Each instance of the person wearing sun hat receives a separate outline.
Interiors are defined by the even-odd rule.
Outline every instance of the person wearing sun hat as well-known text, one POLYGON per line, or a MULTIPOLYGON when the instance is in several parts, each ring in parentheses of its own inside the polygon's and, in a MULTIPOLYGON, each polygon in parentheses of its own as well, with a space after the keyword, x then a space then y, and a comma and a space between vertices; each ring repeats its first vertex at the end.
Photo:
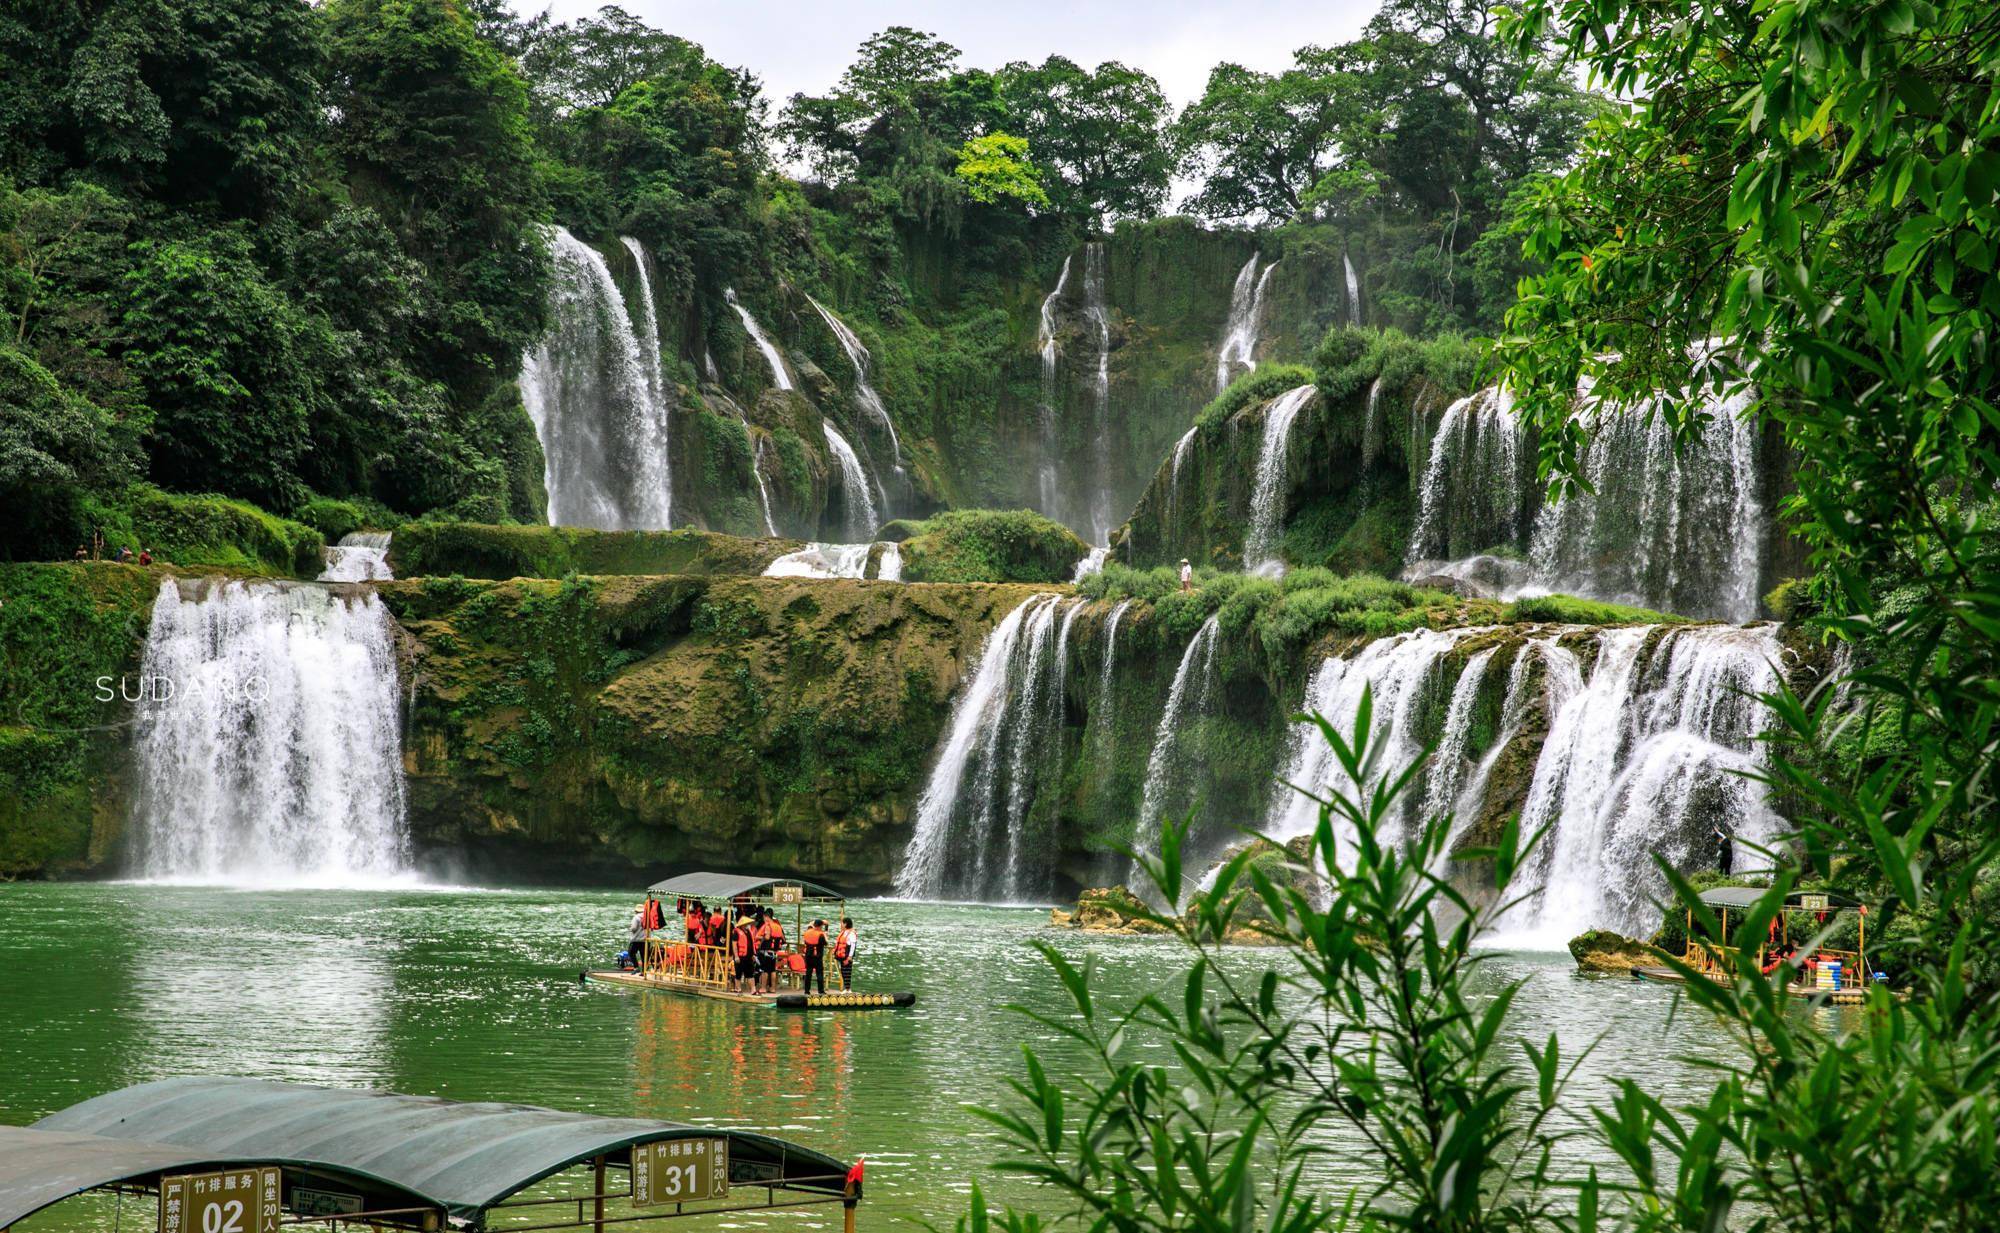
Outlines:
POLYGON ((1193 571, 1190 560, 1184 557, 1179 561, 1179 572, 1180 588, 1183 593, 1191 592, 1193 588, 1193 571))

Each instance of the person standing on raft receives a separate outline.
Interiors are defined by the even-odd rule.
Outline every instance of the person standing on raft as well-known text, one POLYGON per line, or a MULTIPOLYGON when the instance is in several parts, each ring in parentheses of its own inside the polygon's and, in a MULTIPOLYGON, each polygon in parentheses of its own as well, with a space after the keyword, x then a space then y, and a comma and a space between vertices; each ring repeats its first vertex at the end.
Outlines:
POLYGON ((813 992, 816 976, 819 994, 826 994, 825 966, 825 953, 827 945, 826 921, 816 918, 802 933, 800 941, 800 952, 804 960, 803 991, 809 994, 813 992))
POLYGON ((853 964, 858 951, 858 940, 852 919, 842 917, 841 930, 835 943, 834 956, 840 967, 843 990, 851 990, 853 985, 852 976, 853 964))
POLYGON ((769 907, 762 909, 762 921, 756 932, 756 941, 759 982, 758 988, 762 992, 771 992, 775 989, 778 958, 784 946, 785 934, 773 911, 769 907))
POLYGON ((738 918, 731 936, 730 951, 734 961, 734 988, 741 993, 755 993, 758 977, 758 964, 755 952, 756 944, 755 933, 748 917, 744 916, 738 918))

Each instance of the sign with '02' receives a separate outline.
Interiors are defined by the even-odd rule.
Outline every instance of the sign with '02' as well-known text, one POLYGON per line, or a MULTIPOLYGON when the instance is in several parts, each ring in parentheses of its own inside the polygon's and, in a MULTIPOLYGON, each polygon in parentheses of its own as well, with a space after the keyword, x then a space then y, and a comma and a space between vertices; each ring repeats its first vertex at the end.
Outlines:
POLYGON ((272 1166, 203 1174, 162 1177, 159 1194, 159 1233, 277 1233, 281 1200, 281 1170, 272 1166))
POLYGON ((691 1139, 649 1143, 634 1147, 632 1161, 633 1193, 635 1204, 658 1205, 726 1197, 729 1189, 729 1166, 727 1141, 722 1139, 691 1139))

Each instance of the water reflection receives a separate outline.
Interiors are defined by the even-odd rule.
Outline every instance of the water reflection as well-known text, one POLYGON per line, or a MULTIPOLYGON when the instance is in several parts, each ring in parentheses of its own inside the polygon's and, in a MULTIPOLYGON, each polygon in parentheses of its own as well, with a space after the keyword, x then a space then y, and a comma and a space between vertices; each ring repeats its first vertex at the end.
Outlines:
MULTIPOLYGON (((964 1106, 1004 1101, 1006 1077, 1022 1073, 1021 1044, 1032 1044, 1057 1082, 1073 1084, 1089 1062, 1070 1040, 1004 1008, 1015 1003, 1058 1019, 1073 1012, 1030 941, 1045 939, 1075 963, 1095 959, 1094 994, 1115 1007, 1151 992, 1175 996, 1188 956, 1173 942, 1049 931, 1042 912, 897 903, 853 904, 865 942, 859 976, 864 987, 916 990, 920 1001, 910 1011, 783 1012, 579 983, 579 969, 606 963, 620 941, 633 901, 627 893, 410 891, 261 893, 77 884, 0 886, 0 971, 9 976, 10 1024, 0 1035, 0 1120, 22 1123, 109 1089, 178 1073, 238 1074, 768 1130, 842 1158, 868 1160, 870 1224, 910 1217, 950 1225, 974 1177, 998 1201, 1047 1202, 1021 1180, 995 1174, 996 1132, 964 1106)), ((1564 1105, 1568 1125, 1589 1131, 1585 1112, 1625 1076, 1676 1100, 1707 1080, 1685 1060, 1722 1057, 1727 1037, 1667 987, 1576 975, 1565 956, 1500 956, 1488 965, 1475 998, 1494 997, 1503 982, 1526 977, 1507 1036, 1541 1040, 1554 1031, 1570 1056, 1602 1036, 1564 1105)), ((1308 1182, 1336 1194, 1376 1173, 1371 1155, 1328 1124, 1308 1182)), ((1253 975, 1274 956, 1251 949, 1230 952, 1227 965, 1253 975)), ((1163 1043, 1133 1034, 1131 1056, 1172 1064, 1163 1043)), ((1607 1158, 1589 1132, 1564 1145, 1579 1163, 1607 1158)), ((110 1229, 89 1215, 57 1228, 110 1229)), ((772 1223, 810 1228, 814 1217, 772 1223)), ((1842 1012, 1819 1012, 1837 1030, 1842 1012)))
POLYGON ((190 912, 151 911, 130 955, 134 1021, 138 1030, 131 1081, 182 1074, 212 1073, 288 1079, 331 1086, 366 1086, 379 1077, 387 1051, 388 1006, 395 1000, 393 940, 374 937, 351 912, 314 910, 310 894, 248 896, 212 893, 190 912))

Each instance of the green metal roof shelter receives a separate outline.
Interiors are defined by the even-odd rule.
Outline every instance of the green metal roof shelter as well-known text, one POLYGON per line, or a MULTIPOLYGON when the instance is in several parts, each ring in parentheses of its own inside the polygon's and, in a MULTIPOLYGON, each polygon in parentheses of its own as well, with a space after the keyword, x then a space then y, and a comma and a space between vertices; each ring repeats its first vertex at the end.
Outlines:
POLYGON ((578 1202, 578 1219, 535 1228, 602 1226, 604 1198, 631 1198, 634 1191, 607 1192, 602 1179, 605 1164, 628 1168, 654 1144, 727 1141, 727 1187, 757 1186, 767 1191, 755 1208, 839 1202, 848 1167, 831 1157, 764 1134, 653 1120, 594 1116, 519 1104, 454 1102, 438 1098, 225 1077, 182 1077, 141 1084, 87 1100, 36 1122, 36 1128, 197 1148, 211 1158, 313 1160, 385 1179, 444 1208, 456 1226, 478 1228, 493 1207, 578 1202), (595 1166, 597 1186, 586 1196, 507 1203, 512 1195, 580 1164, 595 1166), (593 1198, 601 1205, 595 1222, 582 1219, 582 1200, 593 1198))
POLYGON ((162 1177, 277 1165, 295 1182, 328 1186, 355 1196, 363 1209, 380 1217, 392 1213, 402 1218, 388 1222, 433 1227, 441 1215, 438 1205, 382 1178, 316 1161, 277 1157, 267 1154, 241 1155, 201 1145, 180 1145, 0 1124, 0 1231, 60 1201, 95 1190, 110 1189, 125 1193, 158 1189, 162 1177))
POLYGON ((810 881, 793 877, 768 877, 707 872, 694 872, 667 878, 648 887, 650 894, 661 897, 684 897, 708 900, 726 900, 778 886, 795 886, 801 888, 807 897, 818 899, 841 900, 847 898, 840 892, 810 881))

